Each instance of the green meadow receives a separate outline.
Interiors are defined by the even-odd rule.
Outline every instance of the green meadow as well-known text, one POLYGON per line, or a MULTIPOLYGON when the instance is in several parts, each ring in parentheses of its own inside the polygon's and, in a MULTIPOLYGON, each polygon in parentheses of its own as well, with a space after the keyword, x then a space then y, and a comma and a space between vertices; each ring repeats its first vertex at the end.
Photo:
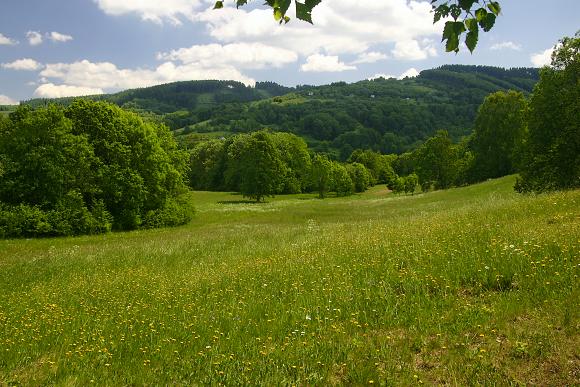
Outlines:
POLYGON ((238 194, 195 192, 196 217, 190 224, 180 227, 83 237, 0 241, 0 385, 412 385, 416 384, 485 385, 580 385, 579 289, 580 253, 580 190, 538 195, 521 195, 513 192, 514 176, 467 187, 410 196, 396 196, 379 186, 357 196, 319 200, 313 195, 278 196, 260 204, 245 202, 238 194))

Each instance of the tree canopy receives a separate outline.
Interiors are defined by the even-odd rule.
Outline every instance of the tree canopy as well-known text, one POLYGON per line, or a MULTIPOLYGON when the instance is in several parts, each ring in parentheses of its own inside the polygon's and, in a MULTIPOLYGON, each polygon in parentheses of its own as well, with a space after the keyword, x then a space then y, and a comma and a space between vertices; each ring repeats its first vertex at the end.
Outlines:
POLYGON ((530 114, 528 128, 528 133, 525 143, 523 167, 520 172, 521 178, 515 188, 522 191, 540 191, 580 187, 580 31, 573 37, 563 38, 552 55, 552 65, 542 69, 540 80, 533 92, 530 102, 530 114))

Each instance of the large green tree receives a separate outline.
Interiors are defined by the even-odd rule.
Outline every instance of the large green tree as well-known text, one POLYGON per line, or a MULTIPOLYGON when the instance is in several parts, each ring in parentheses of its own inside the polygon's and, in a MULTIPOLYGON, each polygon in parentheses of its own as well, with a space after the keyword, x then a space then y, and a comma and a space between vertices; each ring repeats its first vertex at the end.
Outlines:
POLYGON ((311 179, 313 187, 319 195, 319 198, 323 199, 326 195, 330 189, 332 185, 333 172, 332 167, 332 163, 327 156, 319 154, 315 154, 312 160, 311 179))
POLYGON ((474 153, 473 178, 479 180, 504 176, 515 172, 517 163, 520 157, 521 149, 527 126, 527 101, 522 93, 513 91, 504 92, 500 91, 489 95, 480 107, 475 121, 473 137, 470 142, 470 147, 474 153))
POLYGON ((432 188, 439 189, 443 189, 448 188, 454 185, 458 172, 458 150, 446 131, 441 130, 434 136, 430 138, 417 149, 413 154, 415 168, 415 172, 419 178, 419 182, 423 190, 428 190, 432 188))
POLYGON ((551 66, 542 69, 540 80, 533 92, 530 103, 530 112, 528 128, 528 134, 525 144, 525 154, 521 172, 521 178, 515 188, 522 191, 540 191, 580 187, 580 31, 575 36, 562 39, 552 55, 551 66))
POLYGON ((250 136, 239 154, 240 182, 240 191, 243 196, 254 199, 258 202, 262 201, 266 196, 272 196, 280 190, 280 187, 283 182, 284 171, 284 165, 277 150, 270 134, 263 130, 254 133, 250 136))

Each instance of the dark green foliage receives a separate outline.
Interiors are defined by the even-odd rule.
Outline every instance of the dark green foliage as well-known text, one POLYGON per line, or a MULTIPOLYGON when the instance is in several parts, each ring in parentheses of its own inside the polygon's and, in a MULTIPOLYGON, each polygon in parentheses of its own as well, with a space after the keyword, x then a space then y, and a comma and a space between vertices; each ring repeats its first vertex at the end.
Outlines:
POLYGON ((22 106, 0 123, 0 203, 4 203, 2 209, 3 236, 62 235, 94 234, 115 229, 132 229, 142 226, 144 215, 163 211, 169 200, 184 190, 182 176, 186 166, 185 154, 178 150, 171 134, 166 127, 148 122, 111 104, 78 100, 65 109, 53 105, 36 110, 22 106))
POLYGON ((475 158, 471 177, 477 181, 504 176, 515 172, 517 164, 521 156, 522 145, 527 126, 527 102, 523 94, 515 91, 499 92, 489 95, 479 109, 475 122, 474 129, 470 145, 475 158))
POLYGON ((525 143, 524 160, 520 173, 521 178, 516 185, 516 189, 520 191, 542 191, 580 187, 580 31, 575 37, 562 39, 552 58, 552 66, 543 68, 541 74, 541 78, 535 89, 530 101, 530 112, 528 128, 528 135, 525 143))
POLYGON ((235 159, 233 160, 238 166, 240 173, 240 191, 243 196, 254 199, 258 202, 262 201, 266 196, 272 196, 279 191, 283 181, 284 169, 285 169, 279 153, 270 135, 264 131, 259 131, 250 135, 235 159))

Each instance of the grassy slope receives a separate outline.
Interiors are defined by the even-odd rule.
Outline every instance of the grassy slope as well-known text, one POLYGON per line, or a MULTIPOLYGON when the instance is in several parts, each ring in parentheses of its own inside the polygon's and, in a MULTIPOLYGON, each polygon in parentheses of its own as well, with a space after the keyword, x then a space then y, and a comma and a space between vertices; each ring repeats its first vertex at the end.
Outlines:
POLYGON ((484 384, 533 383, 567 385, 580 384, 578 290, 580 255, 580 191, 523 197, 512 193, 513 177, 473 186, 411 197, 387 196, 382 186, 356 197, 319 201, 310 194, 276 198, 265 204, 242 203, 239 196, 223 193, 195 193, 199 215, 190 225, 179 228, 64 239, 0 241, 0 385, 18 381, 23 384, 185 384, 316 384, 417 383, 484 384))

